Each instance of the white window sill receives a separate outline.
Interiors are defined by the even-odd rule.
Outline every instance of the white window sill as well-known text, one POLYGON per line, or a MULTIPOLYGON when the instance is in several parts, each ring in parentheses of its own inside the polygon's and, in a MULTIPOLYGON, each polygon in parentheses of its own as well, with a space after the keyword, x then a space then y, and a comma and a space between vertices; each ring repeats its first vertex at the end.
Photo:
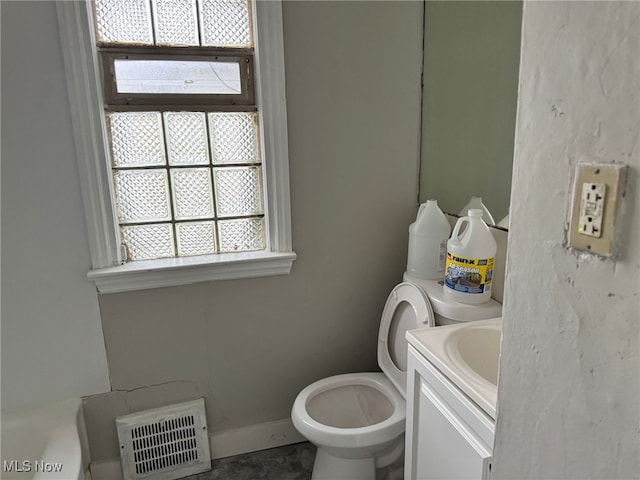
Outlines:
POLYGON ((131 262, 123 265, 91 270, 86 276, 95 283, 100 293, 111 293, 156 288, 191 284, 204 281, 236 279, 289 274, 292 264, 296 257, 294 252, 261 252, 255 252, 220 254, 206 256, 163 259, 131 262))

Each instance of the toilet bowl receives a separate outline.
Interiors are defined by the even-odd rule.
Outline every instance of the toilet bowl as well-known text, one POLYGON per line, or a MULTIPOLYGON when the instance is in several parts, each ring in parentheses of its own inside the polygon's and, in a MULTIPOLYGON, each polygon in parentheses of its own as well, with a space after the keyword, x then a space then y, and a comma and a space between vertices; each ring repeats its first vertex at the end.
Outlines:
MULTIPOLYGON (((436 318, 423 283, 419 286, 409 282, 402 282, 394 288, 387 299, 381 318, 378 339, 378 364, 383 372, 353 373, 333 376, 316 381, 302 390, 294 402, 291 415, 294 427, 317 448, 311 480, 373 480, 380 477, 381 470, 401 460, 404 450, 406 377, 408 348, 405 335, 408 330, 436 326, 436 318)), ((490 307, 486 312, 488 319, 499 315, 490 307)))
POLYGON ((317 381, 301 391, 297 400, 304 408, 296 409, 294 424, 301 434, 318 447, 314 469, 313 479, 374 478, 376 469, 384 468, 399 458, 403 450, 405 423, 405 401, 385 375, 378 372, 337 375, 317 381))

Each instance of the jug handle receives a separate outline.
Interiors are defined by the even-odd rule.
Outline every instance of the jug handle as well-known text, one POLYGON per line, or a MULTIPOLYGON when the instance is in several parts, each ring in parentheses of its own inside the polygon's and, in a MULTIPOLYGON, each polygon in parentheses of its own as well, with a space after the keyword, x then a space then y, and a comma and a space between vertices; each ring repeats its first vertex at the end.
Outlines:
POLYGON ((426 203, 422 203, 419 207, 419 209, 417 214, 418 218, 426 206, 426 203))
POLYGON ((468 224, 469 224, 470 220, 470 217, 466 216, 464 217, 460 217, 456 223, 454 227, 454 229, 450 238, 454 239, 459 240, 459 233, 463 225, 468 224))

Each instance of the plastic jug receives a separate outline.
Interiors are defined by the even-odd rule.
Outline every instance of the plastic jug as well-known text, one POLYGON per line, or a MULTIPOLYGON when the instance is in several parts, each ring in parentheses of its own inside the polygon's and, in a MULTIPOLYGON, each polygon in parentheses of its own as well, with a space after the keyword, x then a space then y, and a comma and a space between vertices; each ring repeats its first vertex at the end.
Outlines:
POLYGON ((484 212, 479 209, 471 209, 465 217, 459 218, 453 230, 452 236, 447 243, 447 254, 445 278, 443 289, 445 298, 467 304, 478 304, 486 302, 490 299, 493 270, 497 246, 492 233, 482 218, 484 212), (460 232, 464 226, 464 232, 460 232))
POLYGON ((498 222, 497 226, 502 228, 507 229, 509 228, 509 214, 510 216, 509 212, 500 222, 498 222))
POLYGON ((493 217, 488 209, 482 201, 482 197, 478 196, 472 196, 470 200, 464 208, 460 211, 458 215, 465 216, 470 209, 480 209, 483 213, 482 217, 487 225, 495 225, 495 221, 493 217))
POLYGON ((446 246, 451 230, 449 222, 439 207, 436 200, 429 200, 420 206, 416 220, 409 228, 409 241, 407 271, 410 275, 423 279, 442 279, 444 275, 446 256, 446 246))

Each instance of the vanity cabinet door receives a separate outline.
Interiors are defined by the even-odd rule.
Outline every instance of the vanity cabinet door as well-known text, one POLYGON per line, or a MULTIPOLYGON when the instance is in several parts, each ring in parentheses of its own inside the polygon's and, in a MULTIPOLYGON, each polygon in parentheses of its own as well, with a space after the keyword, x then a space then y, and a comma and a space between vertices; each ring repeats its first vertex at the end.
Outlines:
POLYGON ((410 351, 409 359, 407 403, 407 442, 405 476, 407 480, 485 479, 489 477, 494 431, 494 423, 492 419, 418 353, 410 351))

